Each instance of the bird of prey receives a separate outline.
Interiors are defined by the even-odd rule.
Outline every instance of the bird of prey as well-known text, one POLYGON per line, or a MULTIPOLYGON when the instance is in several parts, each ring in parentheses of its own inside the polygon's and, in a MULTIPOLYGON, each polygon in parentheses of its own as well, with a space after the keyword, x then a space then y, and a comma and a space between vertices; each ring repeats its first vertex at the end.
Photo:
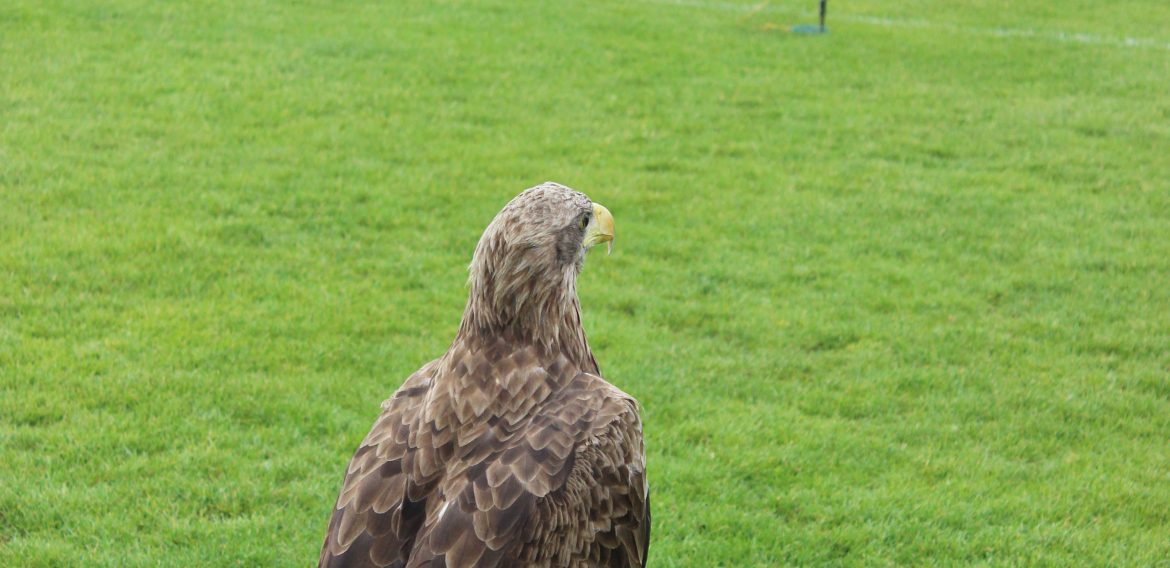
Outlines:
POLYGON ((594 245, 614 243, 614 221, 609 211, 578 191, 550 182, 523 191, 500 211, 481 236, 469 268, 469 298, 456 336, 445 354, 416 371, 382 406, 382 412, 350 461, 330 522, 319 562, 320 566, 467 567, 543 566, 645 566, 651 523, 641 421, 636 400, 603 379, 582 327, 576 284, 587 253, 594 245))

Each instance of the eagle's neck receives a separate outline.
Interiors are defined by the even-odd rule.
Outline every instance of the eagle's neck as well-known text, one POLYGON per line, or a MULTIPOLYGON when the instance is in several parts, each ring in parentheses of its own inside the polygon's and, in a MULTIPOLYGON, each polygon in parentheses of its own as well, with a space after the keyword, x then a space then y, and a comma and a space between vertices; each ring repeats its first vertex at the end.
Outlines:
POLYGON ((532 348, 544 358, 564 358, 582 371, 600 374, 596 361, 589 347, 581 321, 580 306, 575 290, 575 277, 571 286, 566 286, 559 294, 554 290, 547 294, 531 293, 526 302, 512 302, 494 303, 490 294, 472 289, 453 348, 457 346, 474 349, 481 346, 498 345, 501 338, 506 339, 516 349, 532 348))
POLYGON ((455 344, 477 345, 494 344, 500 337, 506 337, 518 347, 532 346, 545 357, 563 357, 582 370, 598 374, 597 365, 589 347, 582 324, 576 288, 579 266, 550 267, 546 269, 516 270, 516 263, 508 267, 513 270, 493 270, 494 266, 473 261, 469 295, 455 344))

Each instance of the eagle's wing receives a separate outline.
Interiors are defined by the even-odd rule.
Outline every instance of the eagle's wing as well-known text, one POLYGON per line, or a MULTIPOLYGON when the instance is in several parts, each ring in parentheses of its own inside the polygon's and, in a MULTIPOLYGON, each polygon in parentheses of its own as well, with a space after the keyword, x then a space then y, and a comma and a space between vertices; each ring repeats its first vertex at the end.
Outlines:
POLYGON ((641 425, 635 400, 595 375, 579 374, 525 419, 513 425, 506 420, 487 421, 480 432, 458 443, 452 461, 411 554, 410 566, 482 567, 524 565, 577 566, 644 566, 649 539, 650 520, 641 425))
POLYGON ((412 375, 393 396, 383 404, 383 411, 350 462, 341 491, 333 512, 319 561, 321 567, 348 566, 405 566, 415 537, 425 518, 425 504, 428 493, 433 489, 434 481, 412 475, 416 461, 422 457, 408 451, 411 426, 417 422, 431 384, 432 362, 412 375))
MULTIPOLYGON (((593 540, 591 545, 577 545, 570 564, 598 566, 640 567, 646 564, 651 524, 648 487, 646 476, 642 426, 635 400, 598 377, 588 390, 600 394, 604 401, 585 440, 577 445, 574 464, 564 490, 539 504, 533 525, 550 536, 536 539, 534 545, 543 549, 562 547, 593 540), (555 531, 558 524, 570 529, 560 534, 568 538, 568 542, 559 542, 555 531), (578 516, 565 521, 566 510, 578 516)), ((590 396, 587 392, 581 392, 577 399, 590 396)))

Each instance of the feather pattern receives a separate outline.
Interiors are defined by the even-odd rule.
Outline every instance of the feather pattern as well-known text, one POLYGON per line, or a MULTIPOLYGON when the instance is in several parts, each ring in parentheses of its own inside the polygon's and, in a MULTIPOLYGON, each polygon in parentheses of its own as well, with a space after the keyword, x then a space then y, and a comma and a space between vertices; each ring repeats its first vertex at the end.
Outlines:
POLYGON ((433 567, 555 566, 645 566, 649 541, 650 515, 641 422, 637 401, 603 379, 582 330, 575 283, 584 261, 582 213, 592 205, 583 194, 549 182, 520 194, 500 213, 484 233, 471 264, 469 301, 457 336, 447 353, 413 373, 389 400, 349 464, 320 555, 320 566, 433 567))

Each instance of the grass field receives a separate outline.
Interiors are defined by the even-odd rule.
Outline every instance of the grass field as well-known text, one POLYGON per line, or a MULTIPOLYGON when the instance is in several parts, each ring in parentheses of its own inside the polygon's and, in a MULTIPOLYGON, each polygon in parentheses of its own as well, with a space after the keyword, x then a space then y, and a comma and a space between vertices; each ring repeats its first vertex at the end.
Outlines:
POLYGON ((587 329, 605 375, 643 403, 654 510, 651 566, 1170 565, 1170 2, 832 2, 828 37, 796 37, 787 28, 815 20, 814 2, 601 1, 597 2, 74 2, 10 0, 0 4, 0 566, 307 565, 315 561, 344 465, 387 397, 409 373, 447 348, 465 302, 465 267, 481 230, 512 194, 549 178, 579 188, 614 211, 619 235, 614 256, 591 258, 580 285, 587 329))

